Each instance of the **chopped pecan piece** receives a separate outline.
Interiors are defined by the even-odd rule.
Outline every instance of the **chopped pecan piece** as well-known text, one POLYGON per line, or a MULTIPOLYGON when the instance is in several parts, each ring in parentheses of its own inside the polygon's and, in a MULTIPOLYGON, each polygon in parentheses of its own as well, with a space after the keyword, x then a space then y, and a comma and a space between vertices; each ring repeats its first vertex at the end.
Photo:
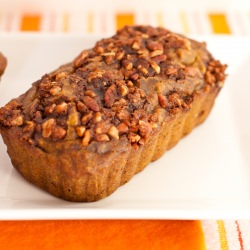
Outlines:
POLYGON ((95 137, 96 140, 100 142, 105 142, 110 141, 110 139, 107 134, 97 134, 95 137))
POLYGON ((86 130, 86 127, 82 126, 78 126, 77 128, 76 126, 76 132, 79 137, 82 137, 84 134, 86 130))
POLYGON ((205 78, 207 83, 211 85, 212 85, 216 82, 216 78, 215 75, 214 75, 209 71, 208 70, 205 74, 205 78))
POLYGON ((52 138, 57 140, 62 139, 64 138, 66 134, 66 130, 59 126, 56 126, 52 131, 51 138, 52 136, 52 138))
POLYGON ((108 57, 109 56, 115 56, 115 52, 113 51, 109 52, 107 52, 102 54, 102 56, 108 57))
POLYGON ((158 63, 166 61, 167 57, 165 54, 160 55, 156 56, 155 55, 152 59, 152 61, 153 61, 157 63, 158 63))
POLYGON ((123 60, 122 65, 123 63, 123 67, 127 70, 132 70, 133 68, 133 63, 127 60, 123 60))
MULTIPOLYGON (((128 81, 127 84, 128 88, 129 87, 135 86, 134 85, 132 81, 128 81)), ((137 75, 138 75, 138 74, 137 73, 137 75)))
POLYGON ((26 124, 24 128, 23 127, 23 132, 26 133, 32 134, 34 132, 35 128, 35 123, 32 121, 26 121, 26 124))
POLYGON ((96 112, 94 117, 94 121, 97 123, 101 121, 102 121, 102 116, 101 112, 96 112))
POLYGON ((77 110, 82 113, 84 113, 88 111, 88 108, 87 107, 83 102, 79 101, 77 103, 77 110))
POLYGON ((84 63, 86 58, 87 58, 89 54, 88 51, 83 51, 74 61, 74 65, 75 67, 79 67, 84 63))
POLYGON ((105 93, 104 98, 105 104, 107 107, 111 107, 113 104, 115 100, 117 95, 117 91, 116 86, 115 84, 112 84, 107 90, 105 93))
POLYGON ((61 115, 65 115, 66 114, 68 110, 68 106, 66 102, 63 102, 59 104, 54 107, 54 112, 55 112, 61 115))
POLYGON ((83 146, 85 146, 89 145, 89 143, 91 139, 91 134, 89 129, 87 130, 86 130, 82 139, 82 142, 81 142, 83 146))
POLYGON ((121 110, 117 112, 117 115, 118 119, 122 121, 123 120, 129 120, 130 116, 130 112, 126 109, 121 109, 121 110))
POLYGON ((168 103, 167 97, 163 95, 158 95, 158 99, 159 103, 162 108, 166 108, 168 103))
POLYGON ((74 107, 73 109, 70 110, 70 113, 68 117, 68 124, 72 126, 76 126, 80 124, 80 116, 79 112, 76 111, 74 107))
POLYGON ((87 79, 88 83, 90 83, 93 79, 100 78, 102 77, 105 72, 106 71, 102 70, 98 69, 100 70, 96 70, 92 72, 90 72, 87 79))
POLYGON ((48 106, 45 108, 45 112, 46 114, 50 114, 53 113, 54 109, 56 106, 57 105, 53 103, 52 105, 48 106))
POLYGON ((31 138, 36 130, 36 126, 34 122, 32 121, 26 121, 26 123, 22 131, 23 133, 22 137, 21 138, 27 141, 32 144, 33 144, 33 140, 31 138))
POLYGON ((168 75, 176 75, 177 73, 177 69, 175 67, 171 66, 170 66, 166 69, 165 74, 168 75))
POLYGON ((168 107, 171 108, 175 108, 180 107, 186 109, 188 108, 188 106, 182 98, 178 93, 175 92, 171 94, 168 97, 168 103, 169 101, 168 107))
POLYGON ((128 139, 129 139, 131 143, 135 143, 139 142, 140 138, 141 139, 140 135, 136 134, 132 132, 131 131, 128 135, 128 139))
POLYGON ((47 120, 42 124, 42 136, 45 138, 49 138, 51 135, 53 130, 56 125, 56 120, 53 118, 51 118, 47 120))
POLYGON ((86 90, 84 94, 87 96, 88 96, 93 98, 97 96, 96 95, 94 91, 89 89, 87 90, 86 90))
POLYGON ((57 74, 56 75, 56 81, 58 81, 66 77, 68 74, 67 72, 61 72, 57 74))
POLYGON ((163 54, 163 50, 155 50, 151 52, 150 53, 150 57, 152 57, 152 58, 163 54))
POLYGON ((95 133, 98 134, 104 134, 108 133, 109 129, 110 129, 111 125, 110 123, 106 121, 102 121, 102 122, 96 124, 95 133))
POLYGON ((139 127, 140 135, 144 137, 147 136, 149 136, 150 132, 151 134, 152 129, 151 125, 149 125, 151 124, 142 120, 139 120, 139 127))
POLYGON ((137 73, 133 73, 135 74, 131 74, 130 77, 131 80, 135 81, 139 78, 139 74, 137 73))
POLYGON ((147 44, 148 49, 152 50, 153 51, 157 51, 158 50, 163 51, 163 45, 158 42, 154 41, 149 41, 147 44))
POLYGON ((103 54, 104 52, 104 48, 101 46, 97 46, 96 48, 95 46, 95 51, 99 54, 103 54))
POLYGON ((128 92, 128 87, 126 85, 122 85, 121 84, 120 89, 121 96, 126 96, 127 95, 129 91, 128 92))
POLYGON ((93 112, 92 111, 88 113, 81 118, 81 122, 84 126, 85 125, 93 118, 93 112))
POLYGON ((95 99, 92 98, 88 96, 84 96, 83 99, 84 104, 91 110, 96 111, 96 112, 100 110, 100 108, 98 104, 95 99))
POLYGON ((153 69, 154 69, 157 74, 159 74, 161 70, 160 66, 155 62, 153 61, 151 61, 150 64, 153 69))
POLYGON ((124 51, 120 51, 116 53, 116 59, 120 61, 121 60, 122 60, 125 54, 125 52, 124 51))
POLYGON ((112 64, 114 60, 115 56, 113 55, 109 55, 105 57, 105 63, 108 65, 112 64))
POLYGON ((119 132, 119 134, 123 134, 128 132, 128 126, 124 123, 120 123, 117 127, 117 128, 119 132))
POLYGON ((137 52, 139 56, 139 58, 143 58, 147 59, 149 55, 149 51, 146 49, 141 49, 137 51, 137 52))
POLYGON ((108 132, 108 136, 109 135, 114 138, 117 139, 119 139, 119 133, 118 129, 114 126, 111 126, 108 132))
POLYGON ((148 73, 148 69, 142 66, 143 65, 138 65, 137 69, 145 75, 149 74, 148 73))
POLYGON ((19 115, 15 117, 11 120, 11 126, 22 126, 24 122, 24 116, 23 115, 19 115))
POLYGON ((61 87, 57 86, 55 86, 50 89, 50 94, 54 96, 58 95, 61 91, 62 90, 61 87))
POLYGON ((134 41, 132 45, 132 48, 135 50, 139 50, 140 48, 139 42, 138 41, 134 41))

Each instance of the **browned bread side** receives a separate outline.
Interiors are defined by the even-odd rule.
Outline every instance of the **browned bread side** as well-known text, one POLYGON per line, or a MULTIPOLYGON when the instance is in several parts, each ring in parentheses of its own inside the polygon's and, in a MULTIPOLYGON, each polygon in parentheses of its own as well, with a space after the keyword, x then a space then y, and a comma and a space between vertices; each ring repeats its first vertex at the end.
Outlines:
POLYGON ((149 26, 133 26, 124 28, 111 38, 100 40, 92 49, 83 51, 73 62, 65 65, 53 72, 45 75, 38 81, 23 95, 11 101, 4 107, 0 108, 0 130, 14 167, 29 181, 56 196, 71 201, 96 201, 109 195, 143 169, 151 161, 157 160, 164 152, 175 145, 181 138, 206 119, 223 84, 225 77, 225 65, 214 59, 206 49, 205 43, 201 43, 191 40, 162 28, 153 28, 149 26))

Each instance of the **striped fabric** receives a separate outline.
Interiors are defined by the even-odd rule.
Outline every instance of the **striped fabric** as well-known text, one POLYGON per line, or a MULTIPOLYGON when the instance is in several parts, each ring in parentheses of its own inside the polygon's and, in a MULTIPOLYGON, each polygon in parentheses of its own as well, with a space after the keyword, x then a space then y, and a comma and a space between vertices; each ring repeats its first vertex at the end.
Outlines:
POLYGON ((140 24, 149 24, 155 26, 163 26, 176 32, 197 34, 201 35, 222 34, 250 35, 250 12, 246 11, 245 12, 233 11, 224 13, 220 12, 210 12, 208 13, 195 11, 191 12, 180 12, 176 13, 172 12, 158 12, 154 13, 150 12, 139 12, 134 13, 126 12, 122 13, 94 12, 65 12, 61 13, 53 12, 38 13, 40 12, 29 13, 0 12, 0 32, 68 32, 86 34, 112 34, 115 30, 120 28, 125 25, 140 24))
POLYGON ((204 234, 205 238, 205 242, 207 250, 250 250, 250 222, 243 220, 216 220, 218 221, 212 220, 202 221, 202 227, 204 234))

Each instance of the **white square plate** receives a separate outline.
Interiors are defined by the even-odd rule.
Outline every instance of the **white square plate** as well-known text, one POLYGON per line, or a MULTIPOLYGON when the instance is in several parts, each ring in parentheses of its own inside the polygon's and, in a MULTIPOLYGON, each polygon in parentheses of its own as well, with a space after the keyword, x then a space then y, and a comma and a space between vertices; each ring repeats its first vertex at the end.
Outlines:
MULTIPOLYGON (((249 74, 250 70, 250 39, 237 37, 201 37, 197 39, 207 41, 209 49, 215 57, 228 64, 228 79, 216 102, 211 114, 205 123, 197 128, 174 148, 166 153, 162 158, 151 164, 141 173, 137 175, 128 183, 117 190, 114 194, 100 201, 92 203, 71 203, 53 197, 25 181, 13 168, 2 140, 0 142, 0 219, 99 219, 127 218, 132 219, 175 219, 250 218, 250 90, 249 74)), ((14 34, 10 35, 0 34, 0 49, 8 58, 9 63, 0 85, 0 106, 27 90, 32 83, 41 77, 44 73, 52 71, 58 66, 71 60, 83 49, 92 47, 97 37, 87 37, 71 35, 54 35, 14 34)))

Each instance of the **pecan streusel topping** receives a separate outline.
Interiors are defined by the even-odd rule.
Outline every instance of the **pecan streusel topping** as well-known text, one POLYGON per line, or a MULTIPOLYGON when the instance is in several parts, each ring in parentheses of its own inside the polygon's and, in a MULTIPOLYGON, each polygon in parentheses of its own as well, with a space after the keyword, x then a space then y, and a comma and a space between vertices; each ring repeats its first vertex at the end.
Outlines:
POLYGON ((126 137, 135 147, 146 143, 150 135, 162 122, 160 109, 171 118, 181 110, 189 110, 192 104, 193 94, 208 86, 215 85, 220 88, 225 77, 224 73, 226 66, 215 60, 205 49, 205 44, 196 42, 162 28, 155 28, 148 26, 127 26, 120 30, 112 37, 98 41, 93 49, 83 51, 73 62, 63 66, 53 73, 44 75, 26 94, 12 101, 0 110, 0 126, 10 127, 15 126, 21 127, 23 132, 23 139, 34 145, 42 138, 53 141, 79 139, 84 147, 88 145, 93 141, 106 142, 126 137))

